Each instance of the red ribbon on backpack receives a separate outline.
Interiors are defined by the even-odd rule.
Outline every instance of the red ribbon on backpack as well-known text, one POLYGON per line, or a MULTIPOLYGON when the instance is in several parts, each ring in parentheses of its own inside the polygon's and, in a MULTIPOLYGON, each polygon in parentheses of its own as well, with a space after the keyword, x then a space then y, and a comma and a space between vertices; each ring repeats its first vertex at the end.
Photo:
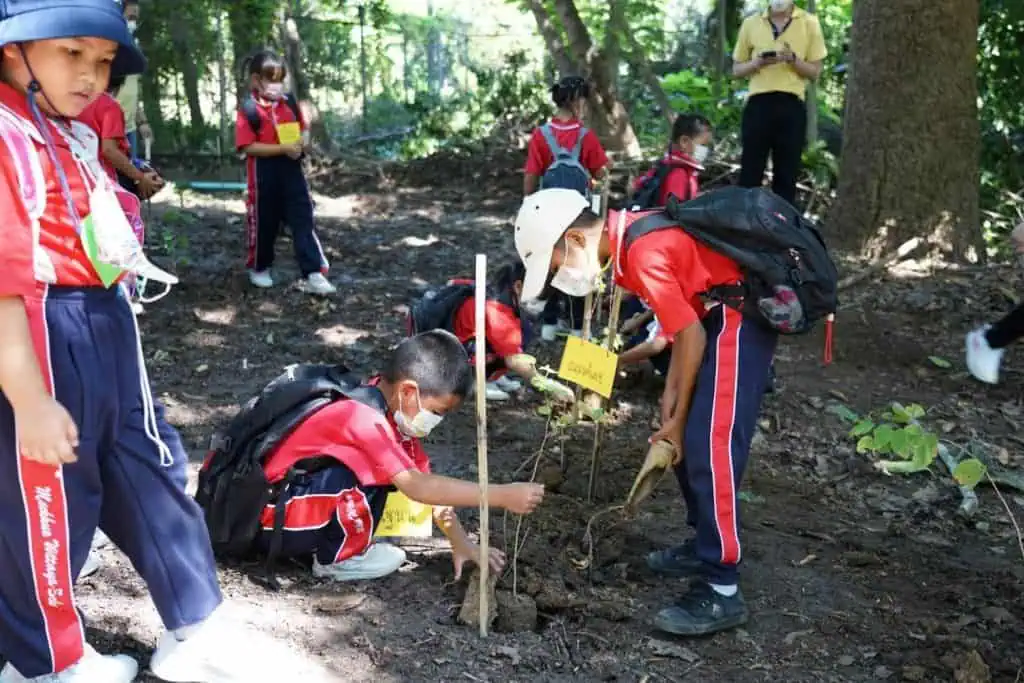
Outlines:
POLYGON ((835 317, 835 313, 828 315, 825 322, 824 363, 826 366, 831 364, 833 357, 832 347, 833 345, 833 330, 835 317))

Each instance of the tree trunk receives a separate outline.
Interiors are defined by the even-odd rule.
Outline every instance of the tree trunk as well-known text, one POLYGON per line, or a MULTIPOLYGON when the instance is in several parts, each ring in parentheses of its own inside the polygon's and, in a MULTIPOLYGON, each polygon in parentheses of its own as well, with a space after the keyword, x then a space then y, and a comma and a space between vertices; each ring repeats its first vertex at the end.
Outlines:
MULTIPOLYGON (((806 96, 807 122, 807 140, 808 146, 813 146, 817 141, 819 136, 818 131, 818 94, 816 81, 812 81, 809 85, 806 96)), ((816 0, 807 0, 807 12, 812 14, 816 13, 816 0)))
POLYGON ((177 54, 181 57, 179 64, 187 103, 189 108, 191 125, 193 129, 197 131, 203 127, 204 123, 199 91, 199 71, 197 63, 192 57, 189 45, 189 28, 185 16, 178 16, 171 25, 171 35, 177 54))
POLYGON ((829 215, 828 232, 834 245, 872 256, 888 253, 912 237, 924 237, 937 249, 959 258, 980 245, 979 216, 979 127, 977 113, 976 50, 979 8, 977 0, 858 0, 853 7, 850 96, 847 102, 838 200, 829 215))
POLYGON ((541 0, 526 0, 527 5, 534 17, 540 34, 557 69, 560 74, 578 73, 583 71, 570 55, 566 44, 559 29, 552 20, 541 0))
POLYGON ((282 10, 281 28, 282 43, 284 47, 284 56, 291 84, 291 88, 297 99, 302 100, 308 99, 310 95, 309 79, 305 76, 303 55, 304 51, 300 27, 300 23, 306 19, 301 13, 301 4, 298 0, 294 0, 290 11, 282 10))

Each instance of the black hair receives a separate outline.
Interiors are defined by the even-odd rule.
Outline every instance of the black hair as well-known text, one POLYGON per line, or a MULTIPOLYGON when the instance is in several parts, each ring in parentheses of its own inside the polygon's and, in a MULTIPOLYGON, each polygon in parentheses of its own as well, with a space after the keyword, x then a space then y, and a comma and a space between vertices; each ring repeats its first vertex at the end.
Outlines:
POLYGON ((471 392, 474 382, 472 368, 466 350, 456 336, 446 330, 436 329, 407 338, 395 348, 382 373, 382 378, 390 384, 406 380, 415 381, 424 397, 444 398, 450 396, 464 398, 471 392))
POLYGON ((109 80, 107 90, 108 93, 113 94, 117 92, 124 84, 126 80, 126 75, 112 75, 109 80))
POLYGON ((586 207, 581 213, 570 225, 565 232, 571 229, 585 229, 593 227, 594 224, 600 221, 600 216, 591 209, 586 207))
POLYGON ((140 4, 139 0, 123 0, 121 4, 123 9, 129 6, 135 5, 136 6, 140 4))
POLYGON ((560 81, 551 86, 550 90, 553 102, 557 107, 565 109, 569 108, 575 101, 589 97, 590 89, 586 80, 580 77, 571 76, 562 78, 560 81))
POLYGON ((499 292, 503 292, 511 289, 516 282, 520 282, 525 279, 526 271, 526 267, 522 261, 516 261, 507 263, 500 268, 494 276, 492 284, 493 288, 499 292))
POLYGON ((712 128, 710 120, 702 115, 694 113, 679 114, 673 124, 671 141, 675 142, 681 137, 685 136, 690 138, 694 138, 703 132, 712 128))
POLYGON ((283 81, 287 73, 287 67, 284 61, 274 52, 268 49, 260 49, 248 57, 244 64, 244 68, 248 76, 258 75, 269 80, 275 81, 283 81))

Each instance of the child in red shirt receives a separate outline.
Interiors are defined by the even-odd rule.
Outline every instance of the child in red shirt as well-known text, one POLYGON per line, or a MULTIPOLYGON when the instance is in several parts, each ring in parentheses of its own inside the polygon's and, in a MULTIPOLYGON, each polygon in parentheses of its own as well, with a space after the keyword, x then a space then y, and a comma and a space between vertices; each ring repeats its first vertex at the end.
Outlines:
POLYGON ((741 285, 743 276, 736 262, 698 242, 681 228, 653 231, 628 241, 630 226, 645 213, 610 212, 606 222, 591 211, 589 203, 573 191, 550 189, 533 194, 524 201, 515 223, 515 243, 527 270, 523 288, 524 302, 538 297, 548 284, 572 296, 583 296, 595 289, 605 264, 612 266, 616 283, 639 296, 651 307, 667 338, 672 338, 672 352, 661 402, 661 426, 650 441, 670 441, 677 450, 676 473, 686 504, 689 523, 697 534, 679 546, 652 553, 647 563, 655 572, 698 579, 679 603, 660 612, 655 623, 661 630, 680 635, 702 635, 736 627, 748 619, 747 609, 738 588, 738 566, 741 558, 737 494, 749 452, 778 334, 722 304, 705 306, 703 295, 716 287, 741 285))
POLYGON ((245 156, 248 188, 246 201, 249 280, 254 287, 265 288, 274 287, 270 269, 275 257, 275 245, 282 223, 287 224, 292 233, 295 254, 301 274, 300 288, 308 294, 331 295, 337 290, 326 278, 329 265, 316 233, 313 202, 301 162, 308 145, 308 126, 302 111, 291 94, 284 91, 284 80, 287 72, 283 60, 272 52, 264 50, 255 54, 249 61, 251 96, 240 105, 236 121, 236 148, 245 156))
POLYGON ((668 196, 673 195, 683 202, 695 198, 699 193, 699 174, 708 155, 713 133, 710 121, 699 114, 681 114, 676 118, 671 135, 671 143, 664 157, 644 175, 635 180, 633 210, 665 206, 668 196))
MULTIPOLYGON (((548 122, 533 131, 528 147, 524 175, 524 196, 529 196, 542 187, 542 178, 555 162, 557 150, 552 149, 549 137, 564 151, 578 150, 578 161, 589 177, 582 179, 583 187, 573 187, 588 197, 594 181, 603 178, 607 172, 608 158, 596 134, 583 127, 582 121, 590 91, 588 82, 578 77, 566 77, 551 87, 552 100, 557 108, 556 115, 548 122)), ((558 296, 550 298, 542 315, 541 338, 545 341, 554 341, 560 332, 570 331, 578 336, 581 332, 584 310, 584 300, 558 296)))
POLYGON ((101 160, 106 171, 126 189, 144 200, 153 196, 165 185, 164 180, 155 172, 150 169, 141 169, 132 162, 131 147, 126 134, 125 115, 121 108, 120 104, 112 94, 123 84, 123 78, 113 78, 107 91, 103 93, 81 113, 78 119, 92 128, 100 138, 101 150, 101 160))

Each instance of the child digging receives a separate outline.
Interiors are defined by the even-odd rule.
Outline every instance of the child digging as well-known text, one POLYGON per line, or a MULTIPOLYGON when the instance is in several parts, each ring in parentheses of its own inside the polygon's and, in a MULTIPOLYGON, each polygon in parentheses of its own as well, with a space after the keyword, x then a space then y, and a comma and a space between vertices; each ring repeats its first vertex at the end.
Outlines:
POLYGON ((171 286, 176 280, 147 261, 119 203, 115 185, 100 166, 97 137, 75 119, 107 85, 110 74, 142 72, 146 62, 135 46, 118 3, 105 0, 0 2, 0 211, 6 222, 0 237, 0 656, 8 662, 0 672, 1 683, 128 683, 137 677, 138 664, 126 656, 100 656, 85 640, 86 630, 72 590, 98 525, 128 557, 146 583, 166 628, 149 667, 163 681, 212 683, 232 679, 255 680, 266 671, 277 672, 276 663, 254 655, 252 636, 225 627, 214 561, 200 510, 184 492, 188 459, 176 434, 165 422, 148 384, 138 328, 120 283, 128 270, 171 286))
POLYGON ((282 223, 291 229, 295 255, 301 274, 300 289, 314 295, 331 295, 337 290, 326 277, 329 266, 316 232, 312 198, 304 173, 301 160, 306 150, 307 123, 293 96, 285 92, 283 82, 287 72, 283 61, 272 52, 264 50, 255 54, 248 62, 251 95, 240 107, 236 121, 236 148, 245 156, 247 181, 247 233, 248 251, 247 266, 251 284, 261 289, 275 286, 271 270, 274 261, 276 240, 282 223))
MULTIPOLYGON (((413 501, 434 506, 434 516, 451 543, 456 576, 460 576, 464 562, 477 560, 480 549, 468 537, 451 508, 479 506, 481 492, 478 483, 433 474, 420 440, 430 434, 448 414, 457 409, 471 389, 474 377, 463 346, 451 333, 436 329, 406 339, 394 350, 381 375, 363 382, 353 393, 361 393, 366 399, 340 398, 320 408, 301 421, 294 430, 270 451, 263 469, 270 485, 280 484, 294 467, 305 471, 265 507, 256 544, 260 551, 276 555, 313 557, 314 576, 337 581, 376 579, 396 571, 405 560, 405 552, 392 544, 372 542, 389 492, 397 489, 413 501), (284 504, 284 519, 276 518, 284 504)), ((514 483, 489 487, 489 504, 523 515, 532 512, 545 495, 542 484, 514 483)), ((504 554, 492 549, 489 561, 495 573, 504 566, 504 554)))
POLYGON ((617 284, 642 297, 674 343, 661 402, 661 427, 651 438, 652 443, 669 440, 677 451, 675 470, 686 504, 689 525, 696 529, 696 536, 678 546, 651 553, 646 560, 654 572, 695 579, 680 602, 657 613, 656 627, 672 634, 696 636, 733 628, 747 622, 748 612, 738 587, 738 566, 741 558, 737 497, 776 343, 776 333, 745 319, 742 314, 721 304, 706 308, 700 296, 717 285, 733 285, 743 280, 738 264, 699 243, 681 229, 667 229, 643 234, 626 246, 629 228, 643 213, 610 212, 606 222, 590 210, 589 203, 576 193, 563 190, 543 190, 525 199, 515 222, 515 244, 527 268, 523 289, 524 302, 536 298, 550 280, 551 285, 577 296, 593 291, 605 264, 611 264, 617 284))

